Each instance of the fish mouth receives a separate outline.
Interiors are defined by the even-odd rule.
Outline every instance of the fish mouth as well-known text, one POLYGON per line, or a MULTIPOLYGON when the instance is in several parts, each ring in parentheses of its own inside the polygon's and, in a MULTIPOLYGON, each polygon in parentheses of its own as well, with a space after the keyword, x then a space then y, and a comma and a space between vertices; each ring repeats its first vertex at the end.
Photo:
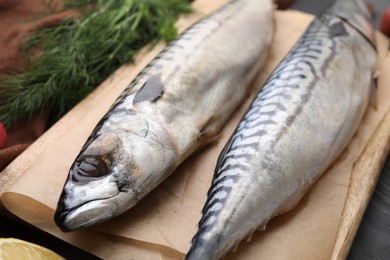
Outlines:
POLYGON ((80 205, 75 206, 69 209, 59 207, 56 211, 54 217, 55 222, 60 229, 64 232, 68 232, 77 230, 98 224, 110 219, 124 212, 129 206, 124 207, 126 206, 122 203, 127 199, 127 203, 129 203, 129 197, 133 197, 130 193, 119 192, 111 197, 106 198, 98 199, 86 202, 80 205))

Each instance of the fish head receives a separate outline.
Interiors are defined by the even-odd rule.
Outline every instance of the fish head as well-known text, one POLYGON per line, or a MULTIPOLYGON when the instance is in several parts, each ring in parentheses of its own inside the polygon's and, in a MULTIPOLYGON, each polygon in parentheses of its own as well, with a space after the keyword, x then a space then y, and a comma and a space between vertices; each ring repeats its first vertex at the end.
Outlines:
POLYGON ((370 10, 367 4, 364 0, 336 0, 335 2, 325 13, 336 16, 347 22, 351 26, 355 28, 358 31, 375 47, 375 30, 372 12, 370 10))
MULTIPOLYGON (((147 135, 136 132, 130 132, 118 131, 101 133, 91 141, 87 142, 71 167, 56 209, 54 218, 57 225, 64 231, 71 231, 103 222, 122 213, 134 205, 163 180, 162 175, 167 174, 175 165, 177 154, 169 141, 162 136, 157 140, 157 135, 150 133, 154 128, 149 123, 147 135)), ((138 128, 142 127, 142 123, 138 128)))

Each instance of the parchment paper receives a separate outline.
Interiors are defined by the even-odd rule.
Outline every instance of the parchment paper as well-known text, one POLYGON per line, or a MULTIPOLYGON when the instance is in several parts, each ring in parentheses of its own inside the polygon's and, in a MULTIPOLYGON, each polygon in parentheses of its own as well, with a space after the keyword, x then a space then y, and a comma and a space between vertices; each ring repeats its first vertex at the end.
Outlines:
MULTIPOLYGON (((55 208, 71 163, 97 122, 119 94, 142 68, 163 48, 162 43, 150 51, 146 50, 137 57, 135 65, 124 66, 105 82, 92 94, 75 108, 37 142, 45 147, 32 146, 26 153, 34 154, 26 157, 29 161, 17 161, 6 170, 7 175, 23 168, 23 174, 11 187, 1 191, 1 202, 13 214, 45 231, 61 238, 102 258, 111 259, 131 258, 136 259, 181 259, 190 246, 190 241, 195 231, 211 180, 217 157, 244 112, 250 101, 267 77, 304 31, 311 20, 312 16, 294 11, 276 11, 277 28, 268 62, 253 85, 252 95, 233 116, 223 131, 220 140, 202 150, 188 160, 155 190, 134 208, 116 218, 95 227, 71 233, 62 233, 54 224, 53 217, 55 208), (40 149, 38 153, 32 149, 40 149)), ((228 255, 226 259, 328 259, 331 255, 338 226, 346 195, 349 179, 354 162, 362 150, 384 114, 389 108, 390 93, 389 80, 385 82, 380 78, 376 106, 376 110, 370 107, 358 131, 345 151, 331 168, 327 171, 304 197, 295 209, 270 221, 265 230, 255 232, 250 243, 242 242, 237 251, 228 255)), ((197 0, 197 14, 181 20, 178 24, 182 29, 227 1, 225 0, 215 1, 197 0)), ((387 52, 388 40, 379 34, 378 41, 381 59, 388 59, 387 52)), ((379 69, 389 71, 388 65, 379 69)))

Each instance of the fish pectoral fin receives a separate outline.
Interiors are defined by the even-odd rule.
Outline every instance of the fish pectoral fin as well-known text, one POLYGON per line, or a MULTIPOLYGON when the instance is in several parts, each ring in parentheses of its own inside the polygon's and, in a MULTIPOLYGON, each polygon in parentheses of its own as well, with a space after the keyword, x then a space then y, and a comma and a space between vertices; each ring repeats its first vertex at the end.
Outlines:
POLYGON ((377 95, 378 89, 378 79, 380 74, 379 70, 377 70, 373 73, 372 80, 370 98, 370 102, 374 109, 377 110, 378 108, 378 99, 377 95))
POLYGON ((216 124, 218 119, 217 119, 214 117, 210 117, 200 128, 200 129, 198 137, 198 141, 202 143, 208 144, 209 143, 218 141, 221 137, 220 131, 220 127, 217 127, 216 124))
POLYGON ((213 130, 212 130, 200 133, 199 136, 199 140, 202 141, 207 140, 207 143, 215 142, 219 140, 222 136, 219 132, 219 131, 215 129, 213 130))

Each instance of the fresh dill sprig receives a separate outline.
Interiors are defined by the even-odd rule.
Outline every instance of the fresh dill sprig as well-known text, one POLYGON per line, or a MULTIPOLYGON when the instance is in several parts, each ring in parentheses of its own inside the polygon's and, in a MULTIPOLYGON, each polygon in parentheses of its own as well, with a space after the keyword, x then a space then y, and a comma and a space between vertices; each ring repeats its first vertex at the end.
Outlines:
POLYGON ((130 62, 137 51, 148 43, 162 38, 168 41, 173 39, 176 35, 174 23, 180 13, 190 12, 191 8, 188 0, 68 0, 64 8, 76 8, 86 10, 85 15, 79 19, 73 17, 65 20, 54 26, 41 29, 28 39, 24 46, 28 50, 35 50, 39 47, 39 54, 32 57, 32 66, 26 71, 5 77, 0 83, 0 121, 7 126, 18 120, 28 120, 33 114, 50 108, 49 122, 51 125, 81 100, 118 68, 122 64, 130 62))

